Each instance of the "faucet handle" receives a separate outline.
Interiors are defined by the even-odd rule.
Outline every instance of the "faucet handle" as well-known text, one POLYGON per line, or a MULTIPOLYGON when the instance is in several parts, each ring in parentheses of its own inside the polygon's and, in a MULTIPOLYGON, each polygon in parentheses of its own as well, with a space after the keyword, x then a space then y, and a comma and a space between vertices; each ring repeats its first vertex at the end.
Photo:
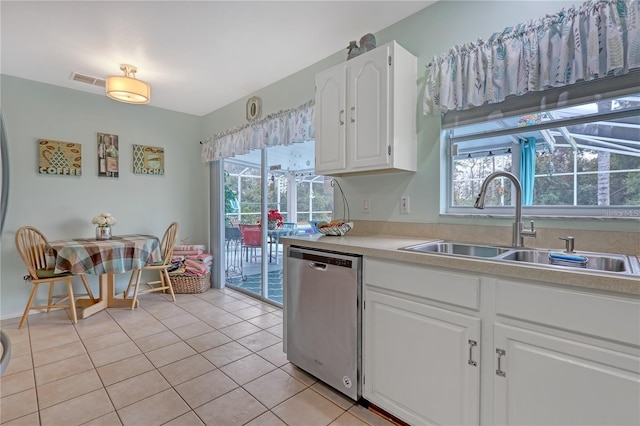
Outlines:
POLYGON ((535 221, 531 220, 530 225, 530 229, 528 230, 521 230, 520 233, 521 237, 526 237, 535 238, 537 234, 537 232, 535 228, 534 222, 535 221))
POLYGON ((565 237, 560 237, 558 238, 565 241, 565 243, 566 247, 565 252, 570 253, 574 253, 574 237, 572 236, 567 236, 565 237))

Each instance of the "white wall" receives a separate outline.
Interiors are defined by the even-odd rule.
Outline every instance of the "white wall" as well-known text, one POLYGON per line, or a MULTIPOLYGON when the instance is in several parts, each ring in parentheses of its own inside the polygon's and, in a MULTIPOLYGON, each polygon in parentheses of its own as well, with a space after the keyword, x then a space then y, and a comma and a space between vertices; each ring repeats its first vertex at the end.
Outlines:
MULTIPOLYGON (((32 286, 22 280, 25 268, 15 249, 14 241, 16 230, 23 225, 37 226, 51 240, 78 237, 91 237, 96 234, 90 219, 104 210, 111 212, 118 221, 113 234, 148 233, 161 237, 170 222, 177 221, 180 225, 178 240, 185 238, 191 243, 208 244, 208 166, 200 162, 201 118, 143 105, 130 105, 114 101, 103 95, 96 95, 1 75, 1 103, 9 144, 10 174, 10 194, 8 212, 0 250, 0 318, 6 318, 21 314, 32 286), (82 177, 71 177, 39 174, 37 170, 37 140, 41 138, 82 144, 82 177), (97 132, 119 135, 120 174, 118 178, 97 177, 97 132), (132 170, 132 144, 157 146, 165 148, 165 176, 133 175, 132 170)), ((128 274, 117 275, 118 290, 127 284, 128 274)), ((97 278, 88 276, 93 288, 97 291, 97 278)))

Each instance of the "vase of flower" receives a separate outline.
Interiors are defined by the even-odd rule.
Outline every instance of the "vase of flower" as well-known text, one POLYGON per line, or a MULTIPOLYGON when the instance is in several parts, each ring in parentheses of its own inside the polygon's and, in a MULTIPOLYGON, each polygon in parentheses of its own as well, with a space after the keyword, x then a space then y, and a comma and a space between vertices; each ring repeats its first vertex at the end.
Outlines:
POLYGON ((102 213, 92 219, 92 223, 96 225, 96 240, 108 240, 112 238, 111 228, 116 222, 115 218, 109 213, 102 213))
POLYGON ((272 209, 274 210, 268 210, 267 218, 268 224, 268 229, 271 230, 275 229, 281 226, 283 222, 283 217, 278 210, 272 209))
POLYGON ((99 240, 108 240, 112 238, 111 230, 111 226, 109 225, 100 225, 96 227, 96 239, 99 240))

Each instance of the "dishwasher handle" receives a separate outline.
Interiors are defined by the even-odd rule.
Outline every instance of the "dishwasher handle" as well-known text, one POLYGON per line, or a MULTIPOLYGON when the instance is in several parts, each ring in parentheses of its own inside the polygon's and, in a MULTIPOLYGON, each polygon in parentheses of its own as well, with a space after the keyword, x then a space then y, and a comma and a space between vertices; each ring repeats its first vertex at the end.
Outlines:
POLYGON ((320 271, 326 271, 328 266, 326 263, 322 263, 313 261, 310 261, 308 264, 309 267, 315 270, 320 271))
POLYGON ((288 255, 290 259, 295 259, 305 261, 309 267, 320 270, 325 270, 330 266, 334 266, 351 269, 359 269, 361 265, 361 256, 348 254, 344 253, 330 252, 293 247, 288 250, 288 255))

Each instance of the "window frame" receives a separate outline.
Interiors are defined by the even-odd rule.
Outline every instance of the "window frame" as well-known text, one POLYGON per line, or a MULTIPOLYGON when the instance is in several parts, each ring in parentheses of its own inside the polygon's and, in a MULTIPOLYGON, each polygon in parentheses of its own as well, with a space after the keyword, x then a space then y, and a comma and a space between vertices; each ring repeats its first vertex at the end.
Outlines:
MULTIPOLYGON (((442 190, 441 199, 441 215, 449 215, 480 216, 485 217, 513 215, 514 206, 487 206, 482 211, 471 206, 453 206, 454 184, 453 180, 454 160, 452 153, 453 141, 463 141, 466 137, 450 138, 451 129, 484 121, 518 116, 608 99, 638 93, 637 79, 640 78, 640 70, 635 70, 623 76, 609 77, 588 82, 581 82, 573 85, 510 97, 501 103, 484 105, 470 110, 460 111, 450 111, 441 115, 441 130, 440 134, 442 190)), ((640 219, 640 206, 522 206, 522 213, 528 217, 551 218, 640 219)), ((566 123, 575 124, 593 121, 593 114, 570 120, 559 121, 553 124, 556 128, 566 123)), ((512 172, 519 176, 519 150, 512 150, 512 172)), ((549 125, 542 123, 527 126, 527 130, 536 130, 543 129, 549 125)), ((507 129, 502 133, 511 133, 514 131, 507 129)))

